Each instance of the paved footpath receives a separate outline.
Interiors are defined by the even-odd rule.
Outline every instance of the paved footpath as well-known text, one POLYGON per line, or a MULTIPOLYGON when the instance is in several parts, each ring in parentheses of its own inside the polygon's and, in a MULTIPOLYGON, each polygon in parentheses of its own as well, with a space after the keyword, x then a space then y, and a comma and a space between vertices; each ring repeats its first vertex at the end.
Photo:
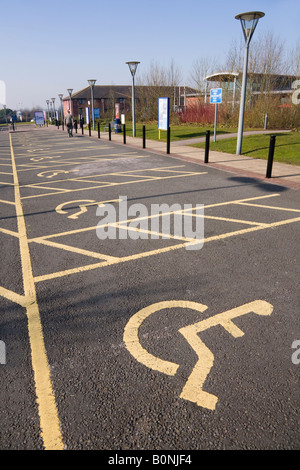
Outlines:
MULTIPOLYGON (((272 178, 267 180, 266 176, 267 160, 254 158, 243 155, 237 155, 214 151, 210 150, 208 166, 219 168, 242 176, 256 178, 296 189, 300 189, 300 166, 292 165, 276 162, 276 147, 272 171, 272 178)), ((178 159, 195 163, 204 163, 204 156, 205 150, 197 148, 191 147, 191 144, 205 141, 205 138, 196 138, 182 141, 171 142, 170 149, 170 156, 178 159)), ((146 145, 147 149, 159 153, 166 153, 166 142, 147 140, 146 145)), ((126 135, 126 144, 135 147, 142 148, 142 139, 126 135)), ((275 132, 288 132, 283 129, 278 131, 246 131, 243 135, 264 134, 271 134, 275 132)), ((112 132, 112 142, 123 143, 123 135, 112 132)), ((234 137, 237 134, 225 134, 223 135, 218 135, 217 140, 234 137)), ((108 139, 108 132, 101 132, 100 139, 108 139)), ((91 136, 97 137, 97 131, 91 131, 91 136)), ((84 130, 84 134, 88 134, 88 130, 84 130)), ((81 129, 77 130, 80 134, 81 129)))

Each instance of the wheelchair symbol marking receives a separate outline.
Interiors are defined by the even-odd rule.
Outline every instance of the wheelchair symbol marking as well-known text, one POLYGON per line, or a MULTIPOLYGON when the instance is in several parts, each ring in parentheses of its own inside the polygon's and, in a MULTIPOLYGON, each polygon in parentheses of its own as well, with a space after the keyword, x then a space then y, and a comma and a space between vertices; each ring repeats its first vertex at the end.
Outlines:
POLYGON ((105 201, 96 202, 95 200, 80 200, 68 201, 58 205, 56 208, 56 212, 60 214, 64 214, 64 215, 68 213, 67 211, 76 207, 78 207, 80 210, 77 212, 68 216, 69 219, 78 219, 78 217, 82 214, 87 212, 89 206, 103 206, 107 203, 116 202, 120 202, 120 198, 116 199, 105 201), (72 206, 65 209, 63 209, 64 206, 72 206))
MULTIPOLYGON (((178 329, 198 356, 198 360, 195 365, 180 395, 180 398, 187 400, 207 409, 214 410, 218 401, 218 397, 203 390, 203 386, 206 379, 209 374, 214 362, 214 356, 210 349, 204 344, 198 335, 199 333, 217 325, 220 325, 235 338, 243 336, 244 332, 233 323, 233 319, 252 312, 258 315, 267 316, 271 315, 274 307, 269 303, 262 300, 256 300, 200 321, 194 324, 178 329)), ((139 337, 139 329, 146 318, 147 318, 153 313, 164 309, 175 308, 186 308, 198 311, 202 313, 207 309, 207 306, 196 302, 182 301, 165 301, 153 304, 139 311, 130 319, 125 328, 123 339, 127 349, 137 361, 152 369, 171 376, 175 375, 179 367, 178 364, 161 359, 151 354, 140 344, 139 337)))

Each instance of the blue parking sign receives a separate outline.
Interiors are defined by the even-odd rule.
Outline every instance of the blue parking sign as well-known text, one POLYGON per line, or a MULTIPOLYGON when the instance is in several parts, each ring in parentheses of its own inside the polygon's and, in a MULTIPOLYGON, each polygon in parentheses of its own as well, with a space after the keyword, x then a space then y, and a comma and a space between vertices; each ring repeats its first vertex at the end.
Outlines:
POLYGON ((222 88, 215 88, 210 90, 210 102, 211 104, 215 104, 222 103, 222 88))

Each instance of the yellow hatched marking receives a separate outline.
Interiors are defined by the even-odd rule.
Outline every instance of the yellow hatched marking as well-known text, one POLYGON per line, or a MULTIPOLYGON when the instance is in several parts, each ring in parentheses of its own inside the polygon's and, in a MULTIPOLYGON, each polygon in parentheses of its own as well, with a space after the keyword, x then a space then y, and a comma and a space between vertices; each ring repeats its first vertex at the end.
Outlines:
POLYGON ((26 310, 31 351, 32 364, 34 375, 36 391, 40 420, 41 434, 46 450, 62 450, 64 447, 59 422, 55 399, 52 387, 50 375, 50 370, 47 358, 42 328, 33 275, 25 222, 21 200, 16 166, 12 142, 11 133, 9 135, 13 173, 14 177, 16 213, 18 226, 20 251, 22 268, 24 292, 26 299, 26 310))
MULTIPOLYGON (((196 245, 203 241, 206 243, 248 233, 293 223, 300 221, 300 217, 282 221, 256 226, 209 237, 202 240, 197 239, 183 243, 158 249, 140 253, 112 260, 108 260, 105 262, 92 264, 72 269, 49 274, 35 277, 35 281, 39 282, 81 272, 88 271, 92 269, 97 269, 97 268, 139 259, 183 248, 192 245, 196 245)), ((75 231, 52 235, 46 237, 42 237, 42 239, 53 237, 61 236, 72 233, 77 233, 97 228, 97 226, 75 231)), ((145 219, 146 217, 138 219, 134 219, 135 221, 145 219)), ((112 226, 115 224, 107 224, 102 227, 109 225, 112 226)), ((30 241, 34 242, 35 238, 30 241)))
MULTIPOLYGON (((98 185, 91 187, 65 190, 65 192, 71 193, 72 192, 86 191, 88 190, 95 189, 107 186, 113 186, 111 185, 117 186, 131 184, 139 183, 142 182, 153 181, 153 178, 149 178, 145 179, 142 179, 131 181, 112 183, 107 183, 103 185, 98 185)), ((161 177, 157 177, 156 180, 161 180, 186 177, 193 176, 195 176, 194 175, 187 175, 181 175, 171 176, 161 177)), ((27 196, 21 198, 23 199, 28 199, 34 197, 42 197, 52 195, 55 193, 44 193, 46 194, 42 194, 31 196, 27 196)), ((203 174, 207 174, 207 172, 202 172, 197 174, 203 174)), ((71 179, 67 179, 63 181, 71 181, 69 180, 71 179)), ((75 181, 74 177, 72 180, 75 181)), ((57 182, 56 180, 55 183, 57 182)))

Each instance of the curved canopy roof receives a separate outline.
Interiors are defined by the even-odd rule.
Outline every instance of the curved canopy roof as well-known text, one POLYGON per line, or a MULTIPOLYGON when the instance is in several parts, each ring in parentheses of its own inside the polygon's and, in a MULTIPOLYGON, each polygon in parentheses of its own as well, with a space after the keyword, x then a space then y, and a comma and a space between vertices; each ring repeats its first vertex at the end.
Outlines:
POLYGON ((204 78, 204 80, 211 81, 234 81, 235 78, 239 76, 239 72, 230 72, 226 71, 224 72, 219 72, 209 75, 204 78))

